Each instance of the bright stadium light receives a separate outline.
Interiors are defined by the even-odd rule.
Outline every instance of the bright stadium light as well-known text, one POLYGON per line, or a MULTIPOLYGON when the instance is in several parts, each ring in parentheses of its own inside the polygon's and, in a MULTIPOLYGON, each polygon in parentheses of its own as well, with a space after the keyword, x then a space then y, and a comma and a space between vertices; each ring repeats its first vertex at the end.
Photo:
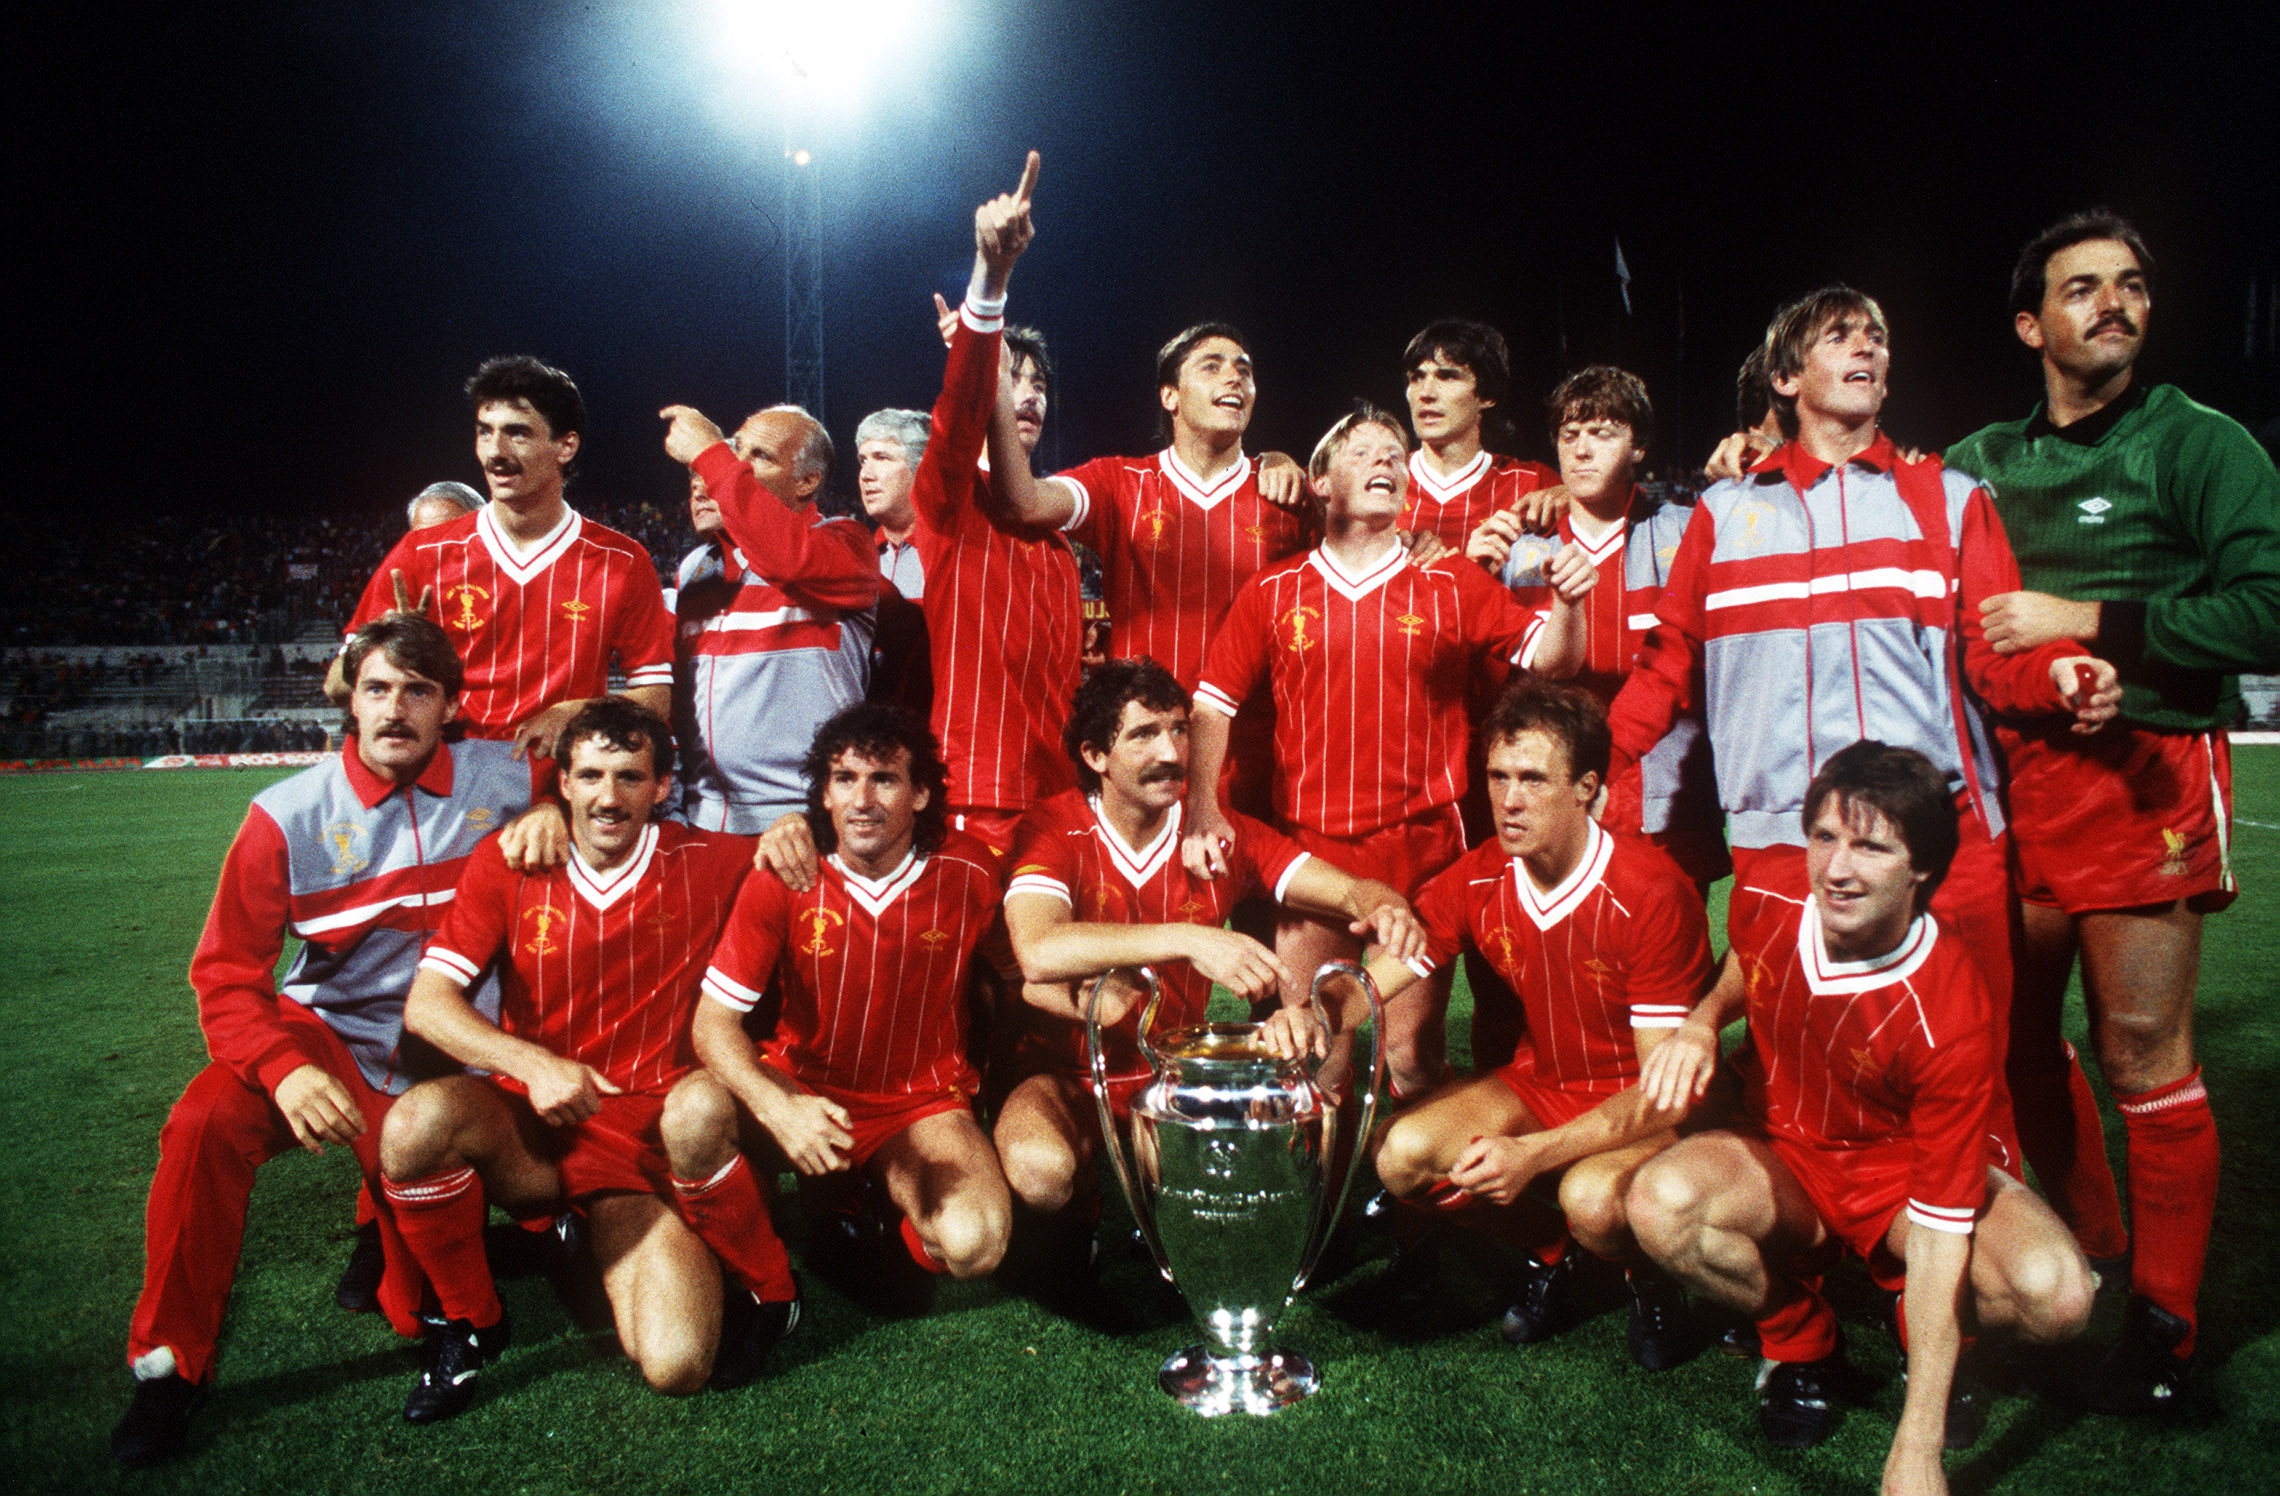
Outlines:
POLYGON ((719 7, 719 53, 724 63, 745 76, 786 81, 810 94, 818 108, 834 108, 856 104, 881 70, 922 39, 940 6, 923 0, 723 0, 719 7))

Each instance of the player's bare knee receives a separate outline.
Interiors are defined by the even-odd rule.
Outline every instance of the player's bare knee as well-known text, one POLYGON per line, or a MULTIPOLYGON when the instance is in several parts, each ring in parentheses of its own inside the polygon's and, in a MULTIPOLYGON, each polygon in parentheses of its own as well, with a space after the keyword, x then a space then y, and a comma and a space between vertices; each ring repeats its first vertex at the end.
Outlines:
POLYGON ((440 1170, 450 1160, 453 1143, 466 1110, 452 1079, 416 1083, 392 1104, 382 1126, 378 1152, 383 1173, 393 1179, 414 1179, 440 1170))
POLYGON ((1001 1164, 1012 1193, 1028 1208, 1048 1214, 1066 1208, 1072 1197, 1077 1165, 1075 1154, 1057 1139, 1026 1136, 1000 1139, 1001 1164))
POLYGON ((1397 1197, 1409 1200, 1424 1192, 1443 1172, 1436 1168, 1439 1152, 1438 1139, 1431 1128, 1413 1115, 1395 1118, 1381 1134, 1372 1159, 1382 1186, 1397 1197))
POLYGON ((1636 1173, 1622 1205, 1625 1220, 1642 1248, 1657 1260, 1667 1265, 1698 1250, 1706 1193, 1700 1181, 1687 1169, 1672 1165, 1666 1157, 1648 1161, 1636 1173))
POLYGON ((2013 1254, 2005 1266, 2005 1286, 2013 1301, 2018 1335, 2041 1344, 2073 1339, 2086 1329, 2093 1307, 2095 1282, 2086 1260, 2069 1240, 2035 1244, 2013 1254))
POLYGON ((1625 1195, 1621 1176, 1606 1171, 1572 1167, 1562 1179, 1559 1189, 1559 1203, 1573 1233, 1588 1247, 1600 1251, 1619 1242, 1626 1231, 1625 1195))
POLYGON ((1004 1256, 1011 1229, 1010 1210, 997 1203, 962 1199, 949 1202, 928 1224, 927 1235, 951 1276, 962 1279, 984 1276, 994 1271, 1004 1256))
POLYGON ((733 1095, 709 1071, 699 1069, 681 1078, 667 1095, 659 1127, 671 1167, 684 1178, 708 1176, 725 1166, 736 1147, 738 1115, 733 1095))
POLYGON ((634 1359, 640 1373, 651 1388, 667 1396, 689 1396, 703 1390, 710 1376, 713 1362, 713 1348, 702 1344, 692 1335, 675 1334, 668 1336, 654 1336, 634 1359))

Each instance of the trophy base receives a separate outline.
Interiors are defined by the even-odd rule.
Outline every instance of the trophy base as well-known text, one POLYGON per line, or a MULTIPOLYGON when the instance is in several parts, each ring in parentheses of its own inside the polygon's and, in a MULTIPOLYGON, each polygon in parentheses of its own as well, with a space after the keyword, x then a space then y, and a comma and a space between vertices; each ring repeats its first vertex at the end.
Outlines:
POLYGON ((1238 1413, 1265 1417, 1302 1400, 1318 1390, 1320 1377, 1304 1355, 1287 1349, 1267 1348, 1262 1354, 1214 1357, 1202 1343, 1178 1352, 1163 1364, 1158 1377, 1162 1388, 1182 1405, 1206 1417, 1238 1413))

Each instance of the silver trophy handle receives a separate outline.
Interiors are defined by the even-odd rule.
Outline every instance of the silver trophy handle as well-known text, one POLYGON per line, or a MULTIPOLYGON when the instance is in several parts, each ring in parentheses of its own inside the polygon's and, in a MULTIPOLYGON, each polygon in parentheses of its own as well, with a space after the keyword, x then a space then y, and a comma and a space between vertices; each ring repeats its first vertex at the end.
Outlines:
POLYGON ((1139 1230, 1166 1282, 1174 1282, 1171 1267, 1148 1212, 1143 1207, 1136 1184, 1133 1164, 1129 1164, 1110 1102, 1103 1031, 1099 1018, 1100 999, 1110 978, 1122 972, 1137 973, 1150 994, 1138 1026, 1139 1046, 1152 1071, 1158 1068, 1156 1051, 1148 1042, 1148 1033, 1161 1001, 1161 986, 1152 971, 1145 967, 1111 969, 1094 980, 1086 1005, 1086 1024, 1094 1093, 1099 1116, 1103 1151, 1108 1155, 1139 1230))
MULTIPOLYGON (((1358 1127, 1343 1176, 1336 1189, 1325 1194, 1327 1213, 1317 1222, 1313 1240, 1291 1292, 1295 1293, 1307 1286, 1340 1219, 1362 1156, 1370 1137, 1385 1067, 1384 1006, 1376 985, 1362 965, 1349 961, 1326 962, 1317 972, 1309 988, 1307 1000, 1327 1029, 1331 1024, 1320 994, 1326 982, 1341 975, 1353 978, 1370 1004, 1372 1039, 1372 1063, 1358 1127)), ((1334 1137, 1325 1139, 1326 1147, 1335 1147, 1334 1137)))

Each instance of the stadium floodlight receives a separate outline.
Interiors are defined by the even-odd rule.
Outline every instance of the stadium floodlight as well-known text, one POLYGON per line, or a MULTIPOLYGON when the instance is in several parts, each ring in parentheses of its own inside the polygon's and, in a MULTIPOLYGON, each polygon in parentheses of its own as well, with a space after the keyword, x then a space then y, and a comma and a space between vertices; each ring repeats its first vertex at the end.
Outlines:
POLYGON ((784 198, 779 230, 783 252, 785 333, 785 398, 824 417, 823 189, 814 154, 823 116, 859 114, 868 84, 921 45, 938 0, 721 0, 717 32, 719 60, 778 107, 783 128, 784 198))
POLYGON ((808 95, 811 106, 839 109, 860 105, 865 90, 887 63, 920 39, 938 6, 919 0, 722 0, 718 33, 720 57, 733 69, 747 76, 780 80, 808 95))

